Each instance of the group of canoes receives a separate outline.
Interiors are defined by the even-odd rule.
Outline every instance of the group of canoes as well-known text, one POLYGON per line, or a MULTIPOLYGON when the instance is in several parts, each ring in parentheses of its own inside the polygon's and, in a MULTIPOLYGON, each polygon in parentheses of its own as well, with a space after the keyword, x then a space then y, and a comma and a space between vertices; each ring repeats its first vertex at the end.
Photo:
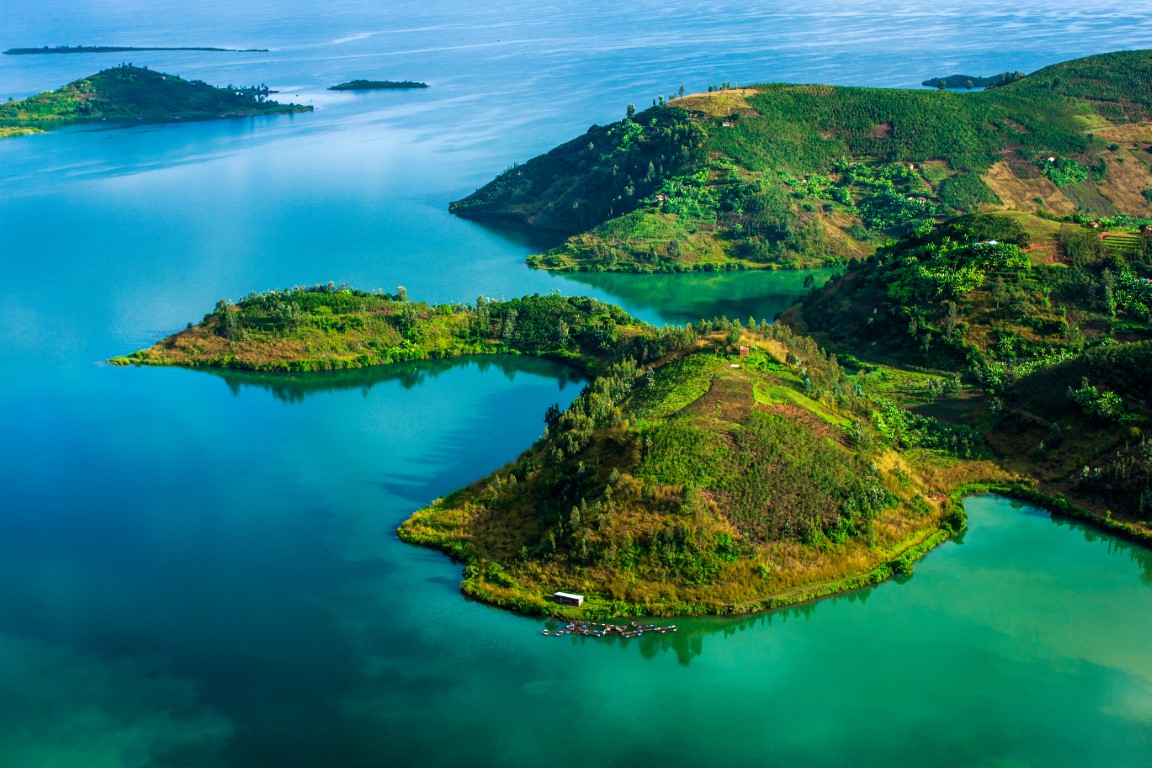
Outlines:
POLYGON ((562 629, 554 630, 544 629, 541 633, 545 636, 563 636, 567 634, 598 638, 610 635, 615 635, 626 638, 637 637, 646 633, 657 633, 664 634, 677 631, 677 625, 660 626, 653 624, 641 624, 637 622, 631 622, 626 625, 586 622, 571 622, 562 629))

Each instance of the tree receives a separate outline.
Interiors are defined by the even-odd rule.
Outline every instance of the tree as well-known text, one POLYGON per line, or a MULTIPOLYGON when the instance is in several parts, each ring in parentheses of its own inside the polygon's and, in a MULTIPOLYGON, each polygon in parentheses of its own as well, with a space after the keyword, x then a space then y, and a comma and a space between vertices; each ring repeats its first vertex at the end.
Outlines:
POLYGON ((403 285, 398 285, 396 289, 396 296, 399 301, 407 301, 408 294, 406 289, 403 285))
POLYGON ((1006 296, 1006 286, 1002 277, 997 277, 992 283, 990 290, 991 297, 995 302, 996 309, 998 310, 1002 302, 1006 296))
POLYGON ((631 103, 627 104, 627 119, 631 120, 635 117, 636 111, 635 105, 631 103))

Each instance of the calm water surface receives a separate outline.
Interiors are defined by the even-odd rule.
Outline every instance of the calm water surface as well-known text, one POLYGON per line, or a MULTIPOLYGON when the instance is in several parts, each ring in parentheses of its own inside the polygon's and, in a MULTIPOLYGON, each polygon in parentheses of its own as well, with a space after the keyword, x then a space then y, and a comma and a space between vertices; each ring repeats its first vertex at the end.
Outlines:
POLYGON ((1061 6, 1038 2, 799 2, 469 3, 140 0, 9 0, 0 7, 0 48, 58 44, 199 45, 272 48, 267 54, 156 53, 0 58, 0 97, 24 97, 126 60, 217 84, 263 82, 318 111, 289 117, 124 128, 102 124, 0 143, 0 700, 0 767, 233 766, 716 764, 792 766, 1152 766, 1152 564, 1148 552, 1001 500, 972 500, 970 533, 927 557, 910 580, 755 619, 687 621, 678 635, 624 642, 542 638, 541 624, 461 600, 458 568, 440 555, 400 544, 393 530, 412 510, 506 463, 540 434, 546 405, 571 401, 581 384, 549 363, 499 358, 295 378, 103 367, 100 360, 141 347, 198 319, 222 296, 332 280, 370 289, 405 285, 412 296, 436 302, 553 291, 600 296, 654 323, 721 315, 771 317, 803 290, 803 275, 555 276, 526 269, 523 259, 550 242, 449 217, 445 207, 507 166, 682 86, 773 80, 912 86, 930 75, 1028 70, 1075 56, 1148 44, 1152 15, 1143 4, 1097 0, 1061 6), (331 94, 326 86, 358 77, 427 80, 427 92, 331 94))

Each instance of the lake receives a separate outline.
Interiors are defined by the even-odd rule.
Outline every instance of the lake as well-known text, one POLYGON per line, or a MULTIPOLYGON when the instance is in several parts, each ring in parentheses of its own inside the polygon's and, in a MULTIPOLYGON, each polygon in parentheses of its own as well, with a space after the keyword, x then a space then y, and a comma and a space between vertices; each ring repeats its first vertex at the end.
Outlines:
POLYGON ((200 319, 221 297, 333 281, 371 290, 405 285, 411 297, 436 302, 559 291, 611 300, 650 322, 681 322, 715 315, 772 317, 803 291, 803 274, 555 275, 529 270, 523 260, 551 240, 448 216, 447 205, 513 164, 683 87, 779 80, 910 87, 933 75, 1030 70, 1076 56, 1148 44, 1152 14, 1133 2, 961 2, 583 3, 519 0, 501 4, 187 0, 7 0, 0 11, 0 48, 48 45, 187 45, 272 49, 266 53, 163 52, 56 56, 0 56, 0 97, 22 97, 126 61, 220 85, 266 83, 283 99, 316 105, 314 114, 182 124, 81 127, 0 142, 0 621, 0 765, 32 768, 476 765, 1127 766, 1152 766, 1152 557, 1148 551, 1005 499, 971 499, 969 532, 927 556, 908 579, 766 616, 682 621, 678 634, 608 641, 542 637, 545 624, 468 602, 458 592, 460 568, 439 554, 399 543, 394 528, 415 509, 507 463, 541 434, 546 406, 571 402, 583 383, 549 362, 491 357, 293 378, 102 365, 200 319), (429 90, 334 94, 326 86, 357 78, 428 81, 429 90))

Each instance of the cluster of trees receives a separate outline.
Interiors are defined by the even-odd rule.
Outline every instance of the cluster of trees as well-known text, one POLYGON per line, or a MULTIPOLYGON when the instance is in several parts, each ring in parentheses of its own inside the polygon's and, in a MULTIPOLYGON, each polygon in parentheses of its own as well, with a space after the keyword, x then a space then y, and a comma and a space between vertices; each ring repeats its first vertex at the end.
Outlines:
POLYGON ((450 210, 463 216, 508 215, 511 209, 535 227, 571 233, 590 229, 608 219, 632 211, 659 188, 664 181, 690 167, 699 158, 704 137, 703 129, 680 108, 661 108, 647 110, 606 127, 593 125, 585 134, 521 165, 513 166, 473 194, 451 204, 450 210))

